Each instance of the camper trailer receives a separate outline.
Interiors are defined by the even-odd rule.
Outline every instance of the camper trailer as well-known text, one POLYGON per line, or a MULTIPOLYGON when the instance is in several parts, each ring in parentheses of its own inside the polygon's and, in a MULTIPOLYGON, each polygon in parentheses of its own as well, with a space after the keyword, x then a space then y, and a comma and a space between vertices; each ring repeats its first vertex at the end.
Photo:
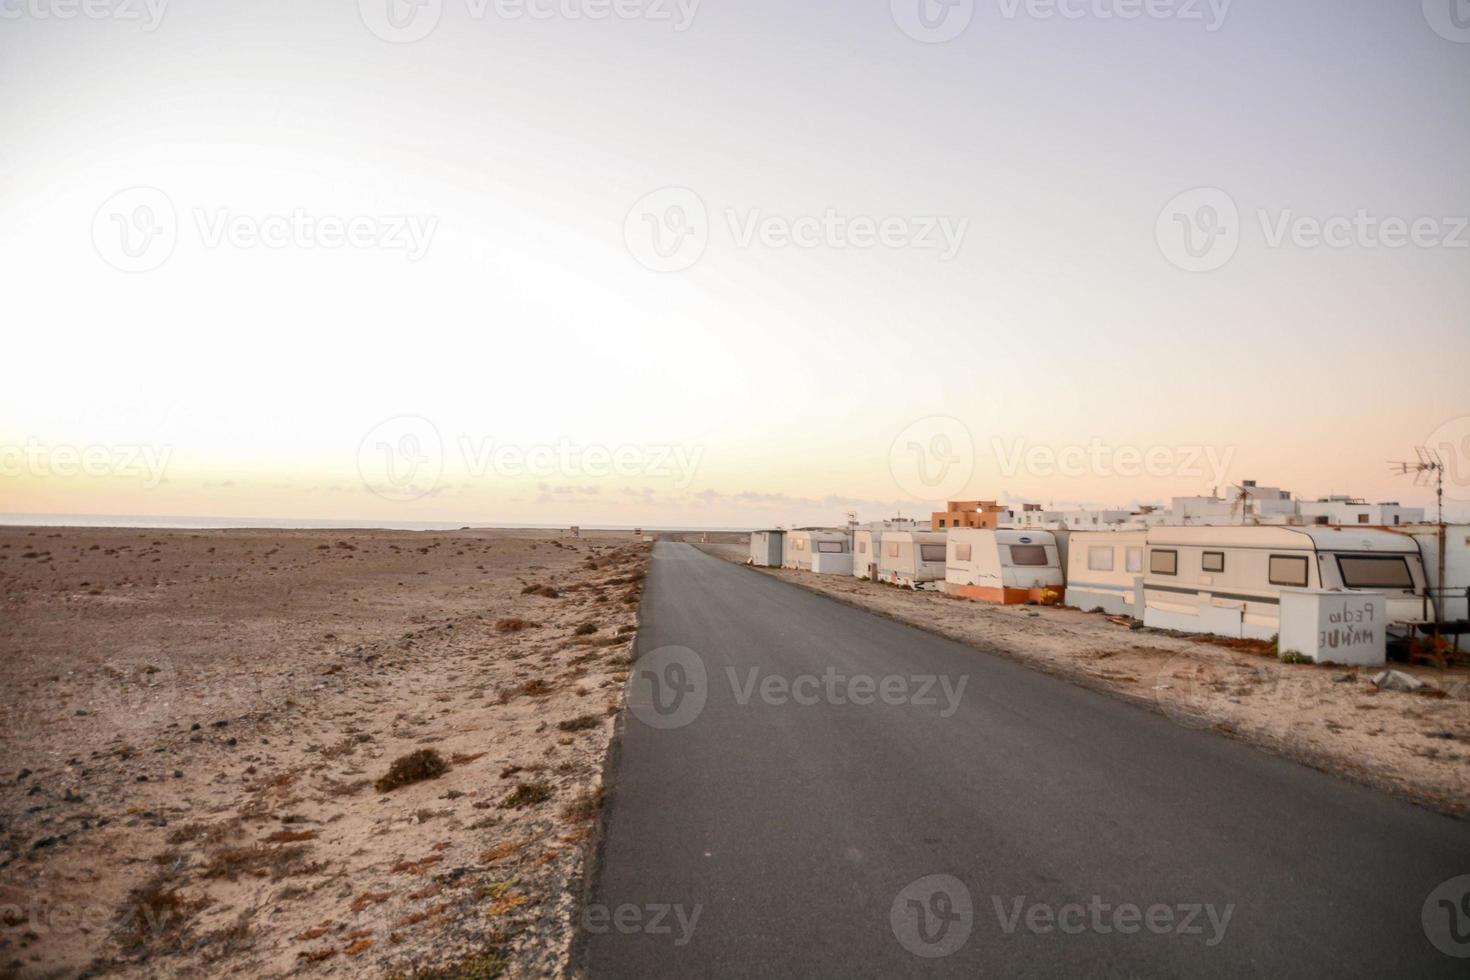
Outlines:
POLYGON ((1277 526, 1222 526, 1158 527, 1148 530, 1144 566, 1145 623, 1150 626, 1242 638, 1269 639, 1280 631, 1280 596, 1284 589, 1382 592, 1386 598, 1386 613, 1389 623, 1425 622, 1432 615, 1425 592, 1425 575, 1418 547, 1412 537, 1383 529, 1277 526))
POLYGON ((881 537, 884 532, 880 529, 869 526, 855 529, 853 541, 853 575, 856 577, 876 581, 877 575, 879 551, 881 547, 881 537))
MULTIPOLYGON (((817 529, 804 529, 787 532, 784 537, 783 556, 783 568, 813 571, 813 556, 818 554, 827 555, 850 555, 848 531, 842 530, 817 529)), ((823 566, 822 571, 831 571, 833 567, 829 564, 823 566)))
POLYGON ((1445 582, 1439 582, 1438 527, 1433 524, 1416 524, 1395 529, 1410 536, 1418 543, 1423 560, 1426 578, 1431 588, 1438 619, 1442 622, 1464 622, 1470 619, 1470 524, 1447 524, 1445 531, 1445 582))
POLYGON ((946 533, 942 531, 920 530, 907 531, 890 530, 881 532, 880 551, 877 562, 877 580, 911 588, 934 587, 945 580, 946 564, 946 533))
POLYGON ((1022 529, 976 529, 960 528, 948 532, 944 591, 950 594, 978 600, 1006 604, 1059 602, 1064 594, 1064 577, 1055 536, 1049 531, 1022 529))
POLYGON ((780 567, 783 562, 783 546, 784 530, 758 530, 752 532, 750 538, 750 553, 749 564, 760 567, 780 567))
POLYGON ((1099 610, 1112 615, 1127 615, 1143 619, 1141 590, 1135 587, 1142 582, 1147 532, 1143 530, 1075 531, 1068 534, 1066 552, 1063 558, 1066 569, 1066 598, 1069 605, 1086 611, 1099 610))
POLYGON ((852 549, 853 555, 853 566, 852 573, 855 577, 876 581, 878 577, 878 562, 880 555, 881 539, 884 534, 894 531, 907 531, 926 530, 915 521, 899 518, 868 523, 854 529, 852 549))

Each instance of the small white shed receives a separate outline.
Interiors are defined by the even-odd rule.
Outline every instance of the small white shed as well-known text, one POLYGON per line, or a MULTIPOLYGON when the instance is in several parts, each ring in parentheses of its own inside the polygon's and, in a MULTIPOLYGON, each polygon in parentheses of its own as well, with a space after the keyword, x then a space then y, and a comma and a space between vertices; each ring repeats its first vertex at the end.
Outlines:
POLYGON ((783 546, 784 530, 756 530, 750 534, 750 564, 761 567, 780 567, 783 562, 783 546))

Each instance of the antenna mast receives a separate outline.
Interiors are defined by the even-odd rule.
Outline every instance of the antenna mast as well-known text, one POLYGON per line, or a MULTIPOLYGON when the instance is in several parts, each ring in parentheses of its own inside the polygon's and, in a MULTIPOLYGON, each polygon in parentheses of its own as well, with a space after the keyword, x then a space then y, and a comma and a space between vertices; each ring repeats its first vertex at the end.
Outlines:
POLYGON ((1437 561, 1438 586, 1432 591, 1436 594, 1435 609, 1435 635, 1439 636, 1439 622, 1441 615, 1439 596, 1444 594, 1446 565, 1446 528, 1443 511, 1443 478, 1445 467, 1442 457, 1436 451, 1424 446, 1415 447, 1417 462, 1396 461, 1390 462, 1393 472, 1401 474, 1414 474, 1414 486, 1427 487, 1432 481, 1436 489, 1437 561))

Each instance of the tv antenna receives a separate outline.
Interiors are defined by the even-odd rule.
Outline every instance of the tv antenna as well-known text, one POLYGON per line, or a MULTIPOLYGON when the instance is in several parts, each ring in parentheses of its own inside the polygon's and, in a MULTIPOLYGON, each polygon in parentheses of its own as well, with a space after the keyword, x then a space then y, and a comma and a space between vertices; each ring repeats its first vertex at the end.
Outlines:
MULTIPOLYGON (((1402 475, 1413 474, 1415 487, 1427 487, 1433 483, 1436 492, 1437 558, 1438 587, 1430 591, 1438 595, 1444 595, 1446 563, 1446 528, 1443 512, 1443 479, 1445 464, 1437 451, 1423 446, 1415 447, 1416 461, 1390 461, 1391 471, 1402 475)), ((1438 636, 1439 604, 1436 600, 1436 634, 1438 636)))

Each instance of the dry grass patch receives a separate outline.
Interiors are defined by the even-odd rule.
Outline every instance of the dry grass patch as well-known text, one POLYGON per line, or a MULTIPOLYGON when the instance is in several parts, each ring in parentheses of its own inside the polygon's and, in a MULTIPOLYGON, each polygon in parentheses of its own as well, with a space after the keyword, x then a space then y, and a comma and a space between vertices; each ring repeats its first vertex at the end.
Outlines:
POLYGON ((547 782, 534 782, 517 784, 516 788, 498 805, 500 809, 521 809, 543 803, 552 796, 552 788, 547 782))
POLYGON ((604 796, 604 788, 598 787, 579 794, 577 798, 563 808, 562 816, 570 822, 582 823, 594 820, 600 812, 603 804, 604 796))
POLYGON ((350 906, 351 910, 355 913, 359 912, 371 905, 380 904, 388 900, 392 893, 387 891, 380 892, 364 892, 355 897, 350 906))
POLYGON ((495 624, 496 630, 501 633, 510 633, 523 631, 533 626, 534 624, 520 617, 504 617, 497 620, 495 624))
POLYGON ((374 782, 377 792, 387 792, 408 784, 438 778, 449 771, 450 765, 433 749, 421 749, 397 759, 392 763, 387 773, 374 782))
POLYGON ((307 850, 304 844, 284 847, 228 847, 215 852, 204 867, 203 878, 223 878, 233 882, 243 875, 270 878, 274 881, 313 870, 315 866, 307 865, 304 860, 307 850))

